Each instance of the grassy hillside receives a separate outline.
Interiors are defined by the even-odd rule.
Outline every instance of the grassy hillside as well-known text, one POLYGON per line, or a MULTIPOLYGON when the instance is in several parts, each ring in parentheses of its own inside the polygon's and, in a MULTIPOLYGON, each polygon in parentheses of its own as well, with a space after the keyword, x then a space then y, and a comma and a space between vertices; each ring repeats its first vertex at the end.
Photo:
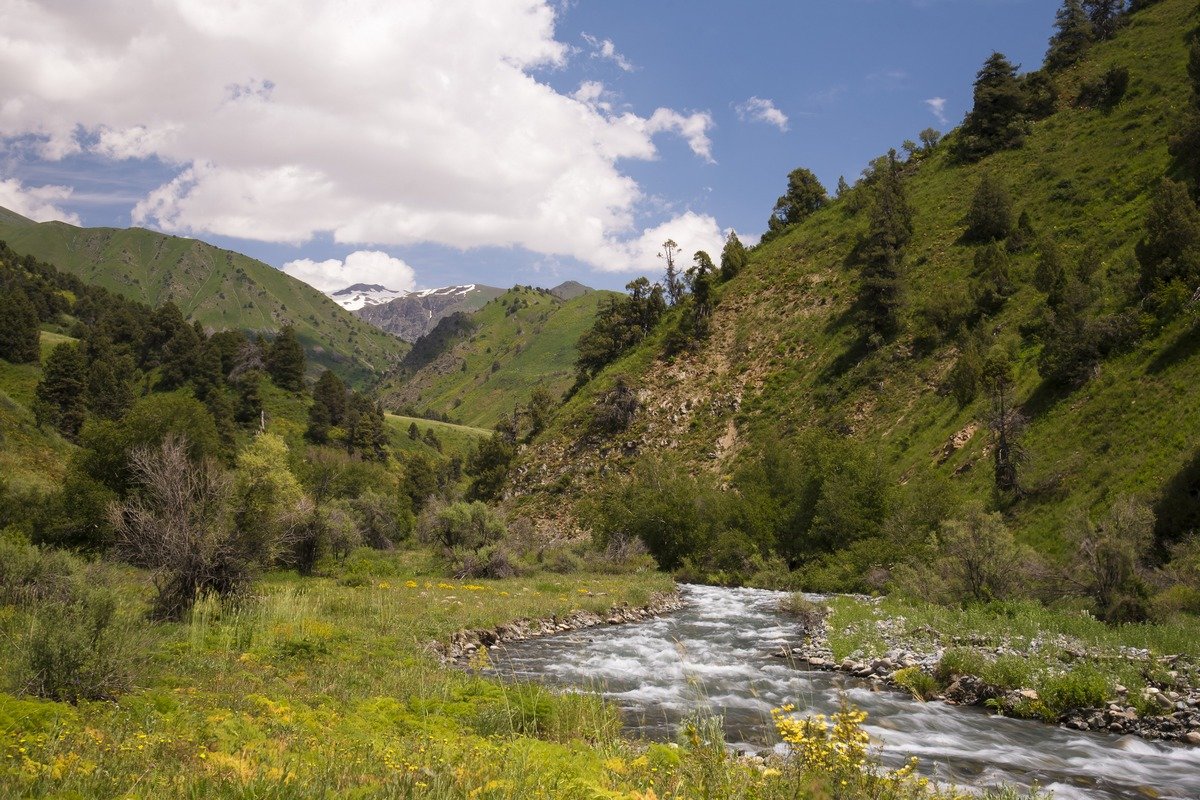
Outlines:
MULTIPOLYGON (((696 351, 667 360, 662 341, 672 319, 573 398, 525 459, 548 467, 527 472, 519 488, 547 515, 564 506, 556 492, 578 497, 600 486, 600 474, 663 450, 675 450, 691 465, 729 475, 740 457, 780 434, 817 426, 840 432, 876 451, 889 476, 913 498, 936 496, 956 505, 993 502, 986 397, 961 409, 946 390, 946 375, 958 356, 956 336, 927 342, 920 311, 945 297, 967 296, 976 246, 963 243, 964 217, 983 174, 997 176, 1015 200, 1015 213, 1027 212, 1037 235, 1053 235, 1072 262, 1086 245, 1097 248, 1104 263, 1095 279, 1105 307, 1115 307, 1137 281, 1134 245, 1141 238, 1150 192, 1171 168, 1166 139, 1177 128, 1188 95, 1186 34, 1196 26, 1196 5, 1190 0, 1166 0, 1134 15, 1114 39, 1094 46, 1085 61, 1055 78, 1060 92, 1058 112, 1034 125, 1023 147, 965 165, 955 160, 947 143, 908 171, 907 190, 915 210, 913 239, 907 248, 907 326, 903 336, 875 352, 863 347, 853 319, 859 279, 849 260, 857 238, 866 229, 867 214, 839 200, 752 253, 748 270, 720 288, 712 335, 696 351), (580 444, 596 398, 620 375, 628 376, 645 400, 631 429, 609 442, 580 444), (1121 103, 1109 111, 1076 107, 1079 86, 1115 65, 1130 69, 1130 87, 1121 103)), ((989 342, 1011 337, 1018 342, 1018 397, 1030 422, 1024 442, 1031 456, 1022 477, 1031 494, 1004 508, 1019 535, 1051 553, 1061 547, 1063 526, 1079 511, 1099 511, 1123 493, 1137 494, 1163 511, 1159 526, 1186 526, 1186 510, 1200 491, 1200 328, 1189 314, 1142 338, 1133 350, 1105 361, 1096 377, 1075 391, 1052 390, 1037 372, 1038 342, 1024 332, 1040 312, 1043 296, 1031 283, 1037 256, 1034 247, 1013 256, 1012 273, 1018 292, 986 326, 989 342)))
POLYGON ((405 354, 409 346, 359 319, 316 290, 263 262, 189 238, 170 236, 143 229, 79 228, 59 222, 35 223, 5 210, 0 216, 0 238, 21 254, 30 254, 80 278, 153 306, 173 300, 187 316, 215 329, 239 329, 250 332, 272 332, 291 322, 312 361, 336 369, 345 378, 359 384, 384 370, 405 354))
MULTIPOLYGON (((54 487, 62 477, 71 445, 56 434, 38 429, 33 414, 30 410, 41 371, 39 364, 13 364, 0 359, 0 476, 18 490, 33 488, 47 490, 54 487)), ((41 353, 43 361, 57 344, 74 340, 58 334, 43 332, 41 336, 41 353)))
POLYGON ((484 429, 386 413, 385 419, 389 427, 391 445, 395 453, 421 452, 429 454, 431 450, 429 445, 422 440, 412 440, 409 435, 410 426, 415 423, 421 438, 431 432, 442 445, 442 453, 449 457, 457 456, 466 457, 474 448, 478 441, 491 435, 493 431, 484 429))
POLYGON ((410 376, 403 373, 388 381, 381 393, 389 407, 407 406, 447 414, 469 426, 489 427, 517 407, 526 404, 535 388, 544 387, 557 397, 562 395, 574 380, 575 345, 582 333, 591 325, 600 304, 612 293, 592 290, 565 301, 545 291, 517 287, 488 303, 472 316, 476 326, 474 333, 455 343, 439 357, 410 376))

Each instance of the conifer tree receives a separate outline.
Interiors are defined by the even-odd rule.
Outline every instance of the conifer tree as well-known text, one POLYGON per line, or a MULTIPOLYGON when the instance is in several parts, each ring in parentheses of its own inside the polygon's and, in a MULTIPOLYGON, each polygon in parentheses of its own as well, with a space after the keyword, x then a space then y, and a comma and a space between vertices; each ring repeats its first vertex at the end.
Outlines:
POLYGON ((216 386, 209 391, 203 401, 213 418, 220 447, 227 457, 231 457, 236 451, 236 438, 237 426, 235 418, 236 410, 234 398, 231 391, 224 386, 216 386))
POLYGON ((201 402, 205 401, 209 393, 218 389, 224 384, 224 375, 220 345, 211 338, 202 343, 199 349, 191 379, 195 395, 201 402))
POLYGON ((1057 307, 1062 300, 1067 281, 1067 271, 1062 253, 1054 239, 1047 236, 1042 242, 1039 248, 1038 261, 1034 275, 1034 286, 1047 295, 1047 305, 1052 309, 1057 307))
POLYGON ((415 421, 410 423, 408 431, 408 436, 411 441, 419 441, 420 437, 420 431, 415 421))
POLYGON ((787 192, 777 200, 768 223, 768 233, 775 233, 787 226, 801 221, 825 205, 828 201, 826 190, 814 174, 806 168, 797 168, 788 174, 788 185, 787 192))
POLYGON ((1082 0, 1083 8, 1086 12, 1097 37, 1103 39, 1109 38, 1115 31, 1119 24, 1126 5, 1126 0, 1082 0))
POLYGON ((159 363, 161 367, 159 387, 165 389, 173 389, 184 385, 196 374, 200 353, 200 341, 193 327, 183 324, 176 329, 162 347, 159 356, 159 363))
POLYGON ((40 353, 40 337, 38 316, 24 291, 18 287, 0 287, 0 358, 15 363, 26 363, 38 361, 40 353))
POLYGON ((347 396, 347 387, 337 374, 330 370, 325 370, 318 379, 313 390, 314 403, 324 404, 328 412, 330 426, 340 426, 343 422, 346 414, 347 396))
POLYGON ((347 448, 360 454, 364 460, 387 461, 387 440, 383 407, 355 391, 349 396, 345 422, 347 448))
POLYGON ((903 268, 904 248, 912 235, 912 212, 900 174, 894 151, 890 151, 888 159, 889 166, 883 170, 876 184, 868 234, 862 249, 861 283, 860 296, 865 316, 864 324, 867 332, 886 339, 900 330, 904 289, 903 284, 903 268))
POLYGON ((1092 23, 1084 9, 1081 0, 1064 0, 1063 5, 1056 14, 1055 31, 1050 40, 1045 59, 1045 67, 1052 71, 1061 70, 1074 64, 1080 60, 1094 39, 1092 23))
POLYGON ((675 259, 679 251, 678 245, 669 238, 662 246, 659 257, 665 260, 665 270, 664 287, 667 298, 671 305, 676 305, 682 298, 684 294, 684 284, 680 272, 676 266, 675 259))
POLYGON ((730 231, 721 254, 721 280, 729 280, 738 274, 746 265, 748 261, 747 251, 734 231, 730 231))
POLYGON ((1164 178, 1152 198, 1146 224, 1146 235, 1136 247, 1136 254, 1141 266, 1143 287, 1148 292, 1155 291, 1165 285, 1177 280, 1190 289, 1200 286, 1200 212, 1182 183, 1164 178))
POLYGON ((88 411, 100 418, 118 420, 134 403, 134 381, 137 373, 132 358, 126 354, 117 355, 108 337, 98 332, 87 341, 87 371, 85 387, 85 404, 88 411))
POLYGON ((251 429, 260 427, 263 408, 259 385, 262 376, 258 371, 253 370, 239 375, 234 381, 232 385, 237 394, 234 416, 235 421, 242 427, 251 429))
POLYGON ((172 338, 184 328, 188 328, 193 337, 195 332, 188 326, 179 308, 172 301, 168 301, 153 312, 142 336, 141 365, 148 370, 159 365, 163 349, 172 338))
POLYGON ((52 426, 68 439, 76 439, 83 424, 85 415, 84 385, 85 381, 85 362, 79 347, 71 342, 56 345, 45 362, 42 376, 36 388, 33 409, 38 426, 52 426))
POLYGON ((308 411, 308 424, 304 435, 306 439, 316 444, 324 444, 328 442, 331 425, 330 415, 328 406, 319 400, 314 400, 308 411))
POLYGON ((989 173, 984 173, 973 196, 971 207, 966 217, 967 227, 964 235, 968 240, 978 242, 990 242, 1008 237, 1013 230, 1014 218, 1011 198, 1006 188, 989 173))
POLYGON ((1024 116, 1025 100, 1021 85, 1016 76, 1016 68, 1002 53, 994 52, 978 72, 974 86, 973 107, 962 124, 960 140, 960 155, 971 161, 997 151, 1020 146, 1026 133, 1026 122, 1024 116))
POLYGON ((288 391, 300 392, 304 389, 305 354, 296 337, 294 327, 290 324, 284 326, 271 344, 266 356, 267 371, 274 383, 279 387, 288 391))

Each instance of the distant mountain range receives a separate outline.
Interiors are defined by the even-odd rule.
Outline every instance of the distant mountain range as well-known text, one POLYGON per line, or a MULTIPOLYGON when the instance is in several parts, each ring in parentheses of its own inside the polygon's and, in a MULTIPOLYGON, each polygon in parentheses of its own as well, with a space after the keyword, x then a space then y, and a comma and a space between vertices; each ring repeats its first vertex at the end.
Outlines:
MULTIPOLYGON (((490 301, 505 294, 505 289, 479 284, 468 284, 409 291, 392 289, 378 284, 357 283, 328 294, 336 303, 365 321, 411 344, 432 330, 440 320, 458 311, 472 313, 482 308, 490 301)), ((593 290, 575 281, 567 281, 549 290, 550 294, 562 300, 570 300, 593 290)))

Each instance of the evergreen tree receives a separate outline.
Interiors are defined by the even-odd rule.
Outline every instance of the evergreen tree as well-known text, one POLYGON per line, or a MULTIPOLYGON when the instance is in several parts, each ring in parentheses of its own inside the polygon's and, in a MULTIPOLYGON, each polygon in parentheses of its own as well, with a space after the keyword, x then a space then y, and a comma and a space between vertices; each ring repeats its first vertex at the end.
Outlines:
POLYGON ((330 370, 325 370, 318 379, 313 389, 313 395, 314 403, 319 403, 324 405, 328 413, 329 424, 333 426, 340 426, 343 422, 346 414, 347 396, 348 391, 345 384, 338 375, 330 370))
POLYGON ((1094 39, 1094 32, 1092 23, 1084 9, 1081 0, 1064 0, 1063 5, 1056 14, 1055 31, 1050 40, 1045 59, 1045 67, 1052 71, 1061 70, 1078 62, 1082 57, 1094 39))
POLYGON ((1025 420, 1015 406, 1013 373, 1014 367, 1012 354, 1005 347, 997 345, 989 352, 984 364, 983 379, 993 397, 993 410, 989 421, 993 442, 994 482, 997 490, 1005 494, 1020 493, 1019 467, 1026 457, 1025 451, 1020 442, 1020 436, 1023 431, 1025 420))
POLYGON ((672 306, 676 304, 682 299, 684 293, 684 284, 680 273, 675 264, 675 259, 679 251, 678 245, 672 240, 668 239, 663 245, 659 257, 665 259, 665 270, 664 287, 667 298, 672 306))
POLYGON ((1097 37, 1103 39, 1110 38, 1119 25, 1122 15, 1125 10, 1126 0, 1082 0, 1083 10, 1086 12, 1097 37))
POLYGON ((134 402, 134 381, 136 377, 136 369, 131 357, 126 354, 117 355, 111 343, 105 335, 97 332, 87 343, 87 370, 85 386, 85 405, 88 411, 98 417, 113 420, 120 419, 134 402))
POLYGON ((184 324, 178 327, 162 347, 159 356, 160 371, 159 387, 168 390, 183 386, 196 374, 200 355, 200 340, 192 326, 184 324))
POLYGON ((721 254, 721 280, 728 280, 737 275, 746 265, 748 261, 748 256, 747 252, 734 231, 730 231, 721 254))
POLYGON ((785 227, 801 221, 825 205, 829 201, 825 188, 811 171, 805 168, 797 168, 788 174, 788 185, 787 192, 777 200, 768 223, 768 234, 777 233, 785 227))
POLYGON ((1024 92, 1016 76, 1016 67, 1001 53, 993 52, 976 76, 973 107, 962 124, 960 140, 960 155, 970 161, 997 151, 1020 146, 1026 133, 1024 92))
POLYGON ((900 174, 894 151, 889 154, 889 167, 883 171, 876 184, 868 233, 861 252, 862 261, 860 298, 865 316, 865 326, 868 333, 887 338, 899 332, 903 299, 903 251, 912 234, 912 212, 900 174))
POLYGON ((79 347, 71 342, 56 345, 45 362, 42 376, 36 388, 33 409, 38 425, 53 427, 66 437, 73 440, 77 437, 84 421, 85 411, 84 389, 86 368, 84 359, 79 347))
POLYGON ((408 431, 408 437, 413 441, 419 441, 420 437, 420 431, 415 421, 410 423, 408 431))
POLYGON ((973 196, 971 207, 966 217, 967 227, 964 235, 969 241, 990 242, 1006 238, 1013 230, 1014 219, 1011 199, 1006 188, 989 173, 984 173, 973 196))
POLYGON ((263 407, 259 385, 262 375, 257 371, 251 371, 242 374, 236 378, 232 385, 237 394, 234 416, 235 421, 242 427, 251 429, 261 427, 263 407))
POLYGON ((205 401, 209 393, 218 389, 224 385, 224 377, 221 347, 211 337, 201 343, 191 379, 195 395, 201 402, 205 401))
POLYGON ((1047 303, 1050 308, 1056 308, 1062 300, 1067 281, 1067 271, 1064 258, 1054 239, 1047 237, 1042 242, 1039 249, 1038 261, 1034 275, 1034 284, 1039 290, 1047 295, 1047 303))
POLYGON ((1010 276, 1008 254, 998 242, 993 242, 976 250, 974 261, 977 282, 974 288, 975 301, 978 308, 985 313, 991 314, 996 312, 1014 291, 1010 276))
POLYGON ((143 368, 149 369, 159 365, 163 349, 182 329, 187 328, 194 338, 194 332, 187 324, 179 308, 172 301, 168 301, 153 312, 142 336, 142 345, 141 360, 143 368))
POLYGON ((206 407, 212 416, 221 449, 228 459, 236 452, 236 441, 237 425, 235 417, 236 409, 234 398, 232 392, 224 386, 217 386, 209 390, 203 401, 206 407))
POLYGON ((15 363, 28 363, 38 361, 40 353, 40 337, 38 316, 24 291, 18 287, 0 287, 0 358, 15 363))
POLYGON ((308 424, 304 435, 307 440, 316 444, 328 444, 330 429, 332 425, 328 406, 319 399, 314 399, 308 410, 308 424))
POLYGON ((1194 192, 1200 184, 1200 39, 1194 39, 1190 45, 1187 69, 1191 91, 1188 99, 1189 109, 1178 132, 1172 135, 1169 140, 1169 150, 1191 182, 1194 192))
POLYGON ((1146 234, 1135 250, 1141 266, 1143 287, 1148 292, 1153 292, 1174 281, 1179 281, 1190 290, 1200 286, 1200 212, 1182 183, 1164 178, 1152 198, 1146 224, 1146 234))
POLYGON ((434 449, 441 453, 443 449, 442 444, 431 427, 425 431, 423 438, 424 443, 434 449))
POLYGON ((280 388, 288 391, 299 392, 304 389, 305 354, 296 337, 294 327, 290 324, 284 326, 271 344, 265 358, 267 371, 273 382, 280 388))
POLYGON ((948 377, 949 388, 961 409, 972 403, 978 394, 984 366, 982 350, 978 337, 969 333, 964 327, 960 332, 959 356, 948 377))
POLYGON ((347 449, 353 452, 358 452, 364 460, 387 461, 387 439, 384 414, 381 406, 363 395, 355 392, 350 395, 347 405, 345 424, 347 449))
POLYGON ((490 438, 481 441, 468 459, 465 468, 466 473, 473 478, 465 495, 468 500, 493 501, 501 499, 510 464, 516 455, 516 444, 506 431, 497 430, 490 438))

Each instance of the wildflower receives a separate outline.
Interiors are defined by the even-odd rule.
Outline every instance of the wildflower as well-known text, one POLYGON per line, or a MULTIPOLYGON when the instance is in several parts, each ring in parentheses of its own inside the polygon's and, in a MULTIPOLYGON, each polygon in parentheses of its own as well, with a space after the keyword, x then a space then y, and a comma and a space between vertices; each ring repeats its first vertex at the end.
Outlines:
POLYGON ((413 589, 418 588, 418 583, 413 580, 408 580, 405 584, 406 588, 413 589))

